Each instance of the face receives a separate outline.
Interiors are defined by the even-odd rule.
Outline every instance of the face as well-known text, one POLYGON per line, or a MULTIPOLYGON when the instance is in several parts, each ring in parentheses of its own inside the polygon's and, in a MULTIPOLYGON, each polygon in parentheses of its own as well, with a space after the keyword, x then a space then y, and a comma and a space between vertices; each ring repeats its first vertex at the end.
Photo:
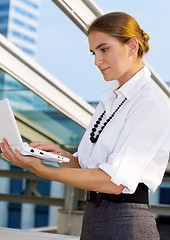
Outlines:
POLYGON ((117 80, 119 81, 120 85, 121 86, 133 76, 134 67, 132 53, 131 55, 130 45, 121 43, 119 40, 113 37, 108 34, 97 31, 92 31, 89 35, 88 37, 90 50, 94 56, 95 58, 95 65, 98 67, 106 81, 117 80))

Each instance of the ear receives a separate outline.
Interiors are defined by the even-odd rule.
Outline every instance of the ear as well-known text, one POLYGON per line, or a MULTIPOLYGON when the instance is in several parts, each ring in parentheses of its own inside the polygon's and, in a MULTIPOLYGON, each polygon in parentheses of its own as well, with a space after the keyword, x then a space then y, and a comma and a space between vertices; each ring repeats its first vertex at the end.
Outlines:
POLYGON ((130 39, 128 43, 129 47, 129 56, 133 56, 136 55, 137 51, 138 53, 139 45, 137 39, 134 37, 130 39))

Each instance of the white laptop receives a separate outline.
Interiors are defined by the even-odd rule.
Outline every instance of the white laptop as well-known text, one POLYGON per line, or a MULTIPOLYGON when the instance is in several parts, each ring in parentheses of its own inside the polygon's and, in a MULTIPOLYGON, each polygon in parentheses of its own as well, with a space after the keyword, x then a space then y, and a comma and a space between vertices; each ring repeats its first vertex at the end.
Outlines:
POLYGON ((3 138, 7 138, 6 139, 11 149, 13 150, 17 149, 22 155, 28 155, 40 158, 46 164, 54 165, 55 167, 55 162, 61 162, 59 163, 65 162, 69 162, 70 159, 59 155, 54 154, 44 151, 34 148, 30 147, 27 143, 22 140, 16 121, 11 107, 8 99, 2 99, 4 100, 0 100, 0 141, 1 143, 3 138))

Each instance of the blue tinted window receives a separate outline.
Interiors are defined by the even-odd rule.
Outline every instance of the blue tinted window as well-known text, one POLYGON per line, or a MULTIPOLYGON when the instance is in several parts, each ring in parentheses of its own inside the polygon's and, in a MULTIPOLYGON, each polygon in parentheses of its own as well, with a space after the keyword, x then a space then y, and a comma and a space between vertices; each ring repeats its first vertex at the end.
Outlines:
MULTIPOLYGON (((21 226, 21 204, 19 203, 9 203, 8 208, 8 227, 13 228, 20 228, 21 226)), ((10 189, 9 189, 11 194, 21 194, 22 190, 23 182, 23 180, 19 179, 12 179, 11 177, 10 182, 10 189)), ((12 165, 11 168, 11 170, 14 170, 23 171, 23 169, 17 167, 12 165)))
POLYGON ((38 20, 37 16, 32 14, 33 13, 30 13, 20 8, 15 6, 14 9, 15 11, 25 16, 34 20, 38 20))
MULTIPOLYGON (((38 227, 47 226, 48 224, 49 211, 49 207, 47 206, 40 205, 36 205, 35 210, 35 218, 34 223, 35 221, 35 226, 33 227, 38 227)), ((50 186, 50 181, 46 180, 44 182, 44 180, 42 181, 38 181, 38 192, 43 196, 49 196, 50 194, 50 190, 51 184, 50 186)))
POLYGON ((29 30, 35 32, 37 32, 37 29, 33 26, 29 24, 23 22, 15 18, 13 18, 12 21, 16 24, 29 30))
POLYGON ((37 4, 29 0, 19 0, 20 2, 24 2, 23 3, 28 5, 36 9, 38 9, 39 8, 37 4))
POLYGON ((8 3, 0 4, 0 10, 3 11, 8 11, 9 9, 9 1, 8 3))
POLYGON ((7 37, 7 28, 6 27, 2 28, 0 26, 0 33, 6 37, 7 37))
POLYGON ((9 203, 8 208, 8 225, 6 225, 10 228, 21 228, 21 204, 19 203, 9 203))
POLYGON ((24 52, 30 55, 34 56, 35 54, 35 52, 18 44, 17 44, 13 43, 24 52))
POLYGON ((3 23, 7 23, 8 21, 8 16, 7 15, 5 16, 0 16, 0 23, 2 24, 3 23))
POLYGON ((170 204, 170 188, 165 187, 161 187, 160 190, 160 203, 163 204, 170 204))
POLYGON ((36 42, 35 39, 34 39, 30 37, 25 35, 13 30, 12 32, 11 30, 11 34, 14 36, 24 40, 33 44, 37 43, 36 42))

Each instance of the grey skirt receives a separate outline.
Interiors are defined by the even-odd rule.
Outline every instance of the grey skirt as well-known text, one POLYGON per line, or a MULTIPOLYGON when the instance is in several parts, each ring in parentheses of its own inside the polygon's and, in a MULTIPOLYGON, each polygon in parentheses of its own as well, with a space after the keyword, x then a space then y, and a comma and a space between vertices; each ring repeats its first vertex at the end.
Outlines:
POLYGON ((98 207, 93 207, 88 201, 87 204, 83 221, 82 230, 80 240, 160 240, 160 239, 156 224, 151 212, 150 205, 146 204, 130 203, 119 203, 111 202, 106 200, 102 200, 98 207))

